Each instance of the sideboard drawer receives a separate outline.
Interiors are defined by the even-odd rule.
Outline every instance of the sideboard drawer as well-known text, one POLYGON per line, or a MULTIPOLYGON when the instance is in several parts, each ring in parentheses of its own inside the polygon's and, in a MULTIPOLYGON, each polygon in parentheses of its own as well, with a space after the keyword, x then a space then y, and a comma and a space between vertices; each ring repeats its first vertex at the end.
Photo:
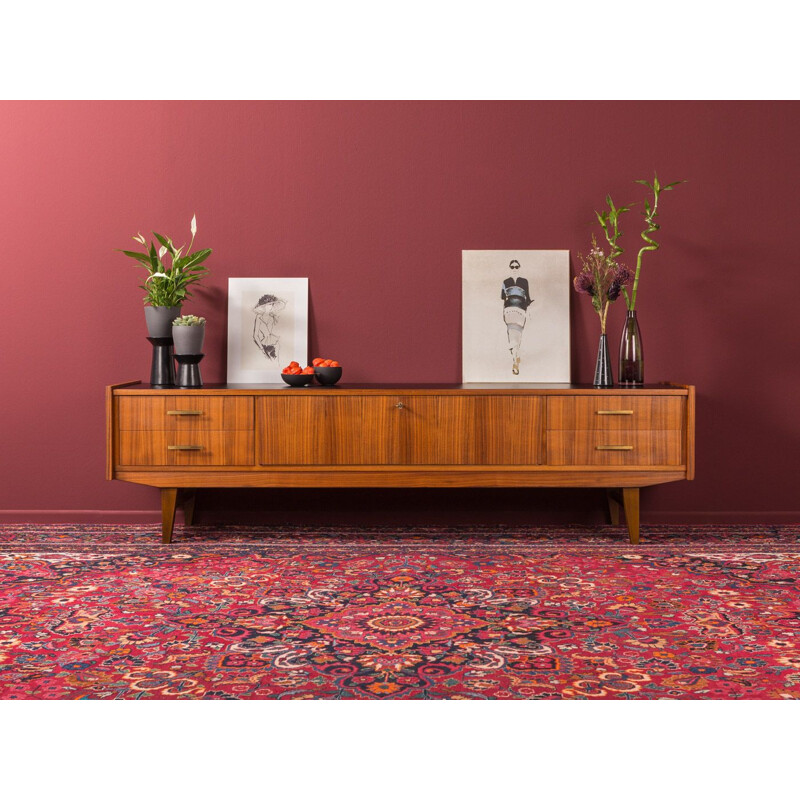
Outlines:
POLYGON ((131 430, 195 431, 251 430, 253 426, 253 397, 239 397, 181 396, 171 395, 162 397, 152 396, 125 396, 118 398, 119 408, 119 427, 120 431, 131 430))
POLYGON ((684 398, 671 396, 630 397, 617 395, 608 397, 568 397, 554 396, 547 399, 547 430, 625 431, 646 430, 681 430, 684 417, 684 398))
POLYGON ((616 431, 547 431, 547 464, 553 466, 678 466, 683 463, 682 446, 682 432, 677 430, 616 431))
POLYGON ((259 463, 264 466, 297 465, 381 465, 436 466, 533 465, 542 464, 542 438, 543 400, 538 397, 509 396, 481 397, 476 396, 372 395, 357 396, 315 395, 304 396, 299 393, 258 398, 256 410, 259 445, 259 463))
POLYGON ((121 466, 250 466, 254 464, 253 431, 164 431, 124 430, 119 432, 119 462, 121 466))

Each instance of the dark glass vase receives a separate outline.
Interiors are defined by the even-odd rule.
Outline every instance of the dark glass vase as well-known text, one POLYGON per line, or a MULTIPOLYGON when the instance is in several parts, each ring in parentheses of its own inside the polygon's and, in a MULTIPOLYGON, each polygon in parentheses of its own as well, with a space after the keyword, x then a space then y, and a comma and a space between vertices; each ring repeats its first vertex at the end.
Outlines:
POLYGON ((619 368, 619 385, 624 386, 641 386, 644 382, 644 363, 641 333, 637 319, 636 312, 628 310, 620 343, 619 368))
POLYGON ((609 388, 613 387, 613 379, 610 355, 607 343, 607 337, 605 333, 601 335, 598 350, 596 368, 594 376, 594 388, 609 388))

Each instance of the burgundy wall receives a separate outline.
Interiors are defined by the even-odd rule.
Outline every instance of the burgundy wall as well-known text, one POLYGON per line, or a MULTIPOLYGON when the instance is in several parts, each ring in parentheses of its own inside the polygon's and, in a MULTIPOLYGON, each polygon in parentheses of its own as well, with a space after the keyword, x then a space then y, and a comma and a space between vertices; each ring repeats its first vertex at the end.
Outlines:
MULTIPOLYGON (((798 493, 798 252, 800 103, 767 102, 296 102, 5 102, 0 105, 0 173, 2 252, 2 465, 0 507, 3 519, 131 519, 156 509, 156 490, 104 481, 103 386, 148 376, 149 353, 138 286, 142 273, 113 249, 132 245, 130 235, 158 230, 182 241, 194 211, 199 221, 198 246, 214 248, 208 292, 186 309, 208 317, 206 381, 225 381, 226 285, 228 276, 308 276, 311 296, 311 350, 343 361, 348 380, 363 382, 459 382, 461 249, 503 248, 586 249, 594 213, 609 190, 618 202, 642 197, 632 180, 652 176, 690 181, 662 199, 662 249, 646 262, 638 301, 647 357, 647 378, 697 384, 697 481, 653 488, 643 498, 646 520, 800 520, 798 493)), ((391 523, 435 521, 591 521, 598 518, 595 492, 536 491, 434 492, 209 492, 201 511, 206 520, 222 517, 391 523)), ((591 381, 599 328, 586 298, 573 297, 573 371, 576 382, 591 381)), ((624 219, 631 250, 638 233, 638 216, 624 219)), ((610 323, 615 342, 624 310, 620 302, 610 323)))

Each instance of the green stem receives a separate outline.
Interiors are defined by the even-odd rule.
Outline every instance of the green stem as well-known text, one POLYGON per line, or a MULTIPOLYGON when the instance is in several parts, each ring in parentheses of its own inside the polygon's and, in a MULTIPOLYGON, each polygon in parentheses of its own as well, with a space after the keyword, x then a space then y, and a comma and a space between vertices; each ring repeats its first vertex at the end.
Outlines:
POLYGON ((645 217, 648 228, 639 235, 647 244, 638 251, 637 258, 636 267, 630 300, 625 293, 627 307, 629 311, 635 310, 639 280, 643 254, 648 251, 656 251, 660 245, 647 235, 659 230, 659 226, 654 221, 657 214, 657 208, 660 191, 653 187, 654 198, 653 207, 645 217))

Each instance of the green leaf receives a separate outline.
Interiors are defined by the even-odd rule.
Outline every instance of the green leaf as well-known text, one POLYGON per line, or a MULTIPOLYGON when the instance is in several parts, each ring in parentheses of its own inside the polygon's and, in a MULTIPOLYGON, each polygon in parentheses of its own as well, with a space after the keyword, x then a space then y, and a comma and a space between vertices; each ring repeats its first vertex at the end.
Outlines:
POLYGON ((660 190, 660 184, 656 174, 654 178, 653 189, 657 194, 660 190))
POLYGON ((179 265, 182 270, 197 266, 207 259, 211 255, 212 251, 211 249, 205 249, 186 256, 181 260, 179 265))
POLYGON ((176 249, 170 238, 162 235, 153 231, 154 235, 161 245, 167 248, 168 252, 174 257, 176 253, 176 249))
POLYGON ((153 271, 155 272, 164 271, 158 268, 162 267, 154 245, 151 241, 149 253, 149 257, 153 271))
POLYGON ((645 180, 635 180, 634 182, 648 187, 652 189, 653 188, 649 182, 645 180))
POLYGON ((132 251, 122 250, 118 250, 127 256, 132 258, 140 262, 145 266, 150 267, 151 263, 149 256, 145 254, 132 251))

